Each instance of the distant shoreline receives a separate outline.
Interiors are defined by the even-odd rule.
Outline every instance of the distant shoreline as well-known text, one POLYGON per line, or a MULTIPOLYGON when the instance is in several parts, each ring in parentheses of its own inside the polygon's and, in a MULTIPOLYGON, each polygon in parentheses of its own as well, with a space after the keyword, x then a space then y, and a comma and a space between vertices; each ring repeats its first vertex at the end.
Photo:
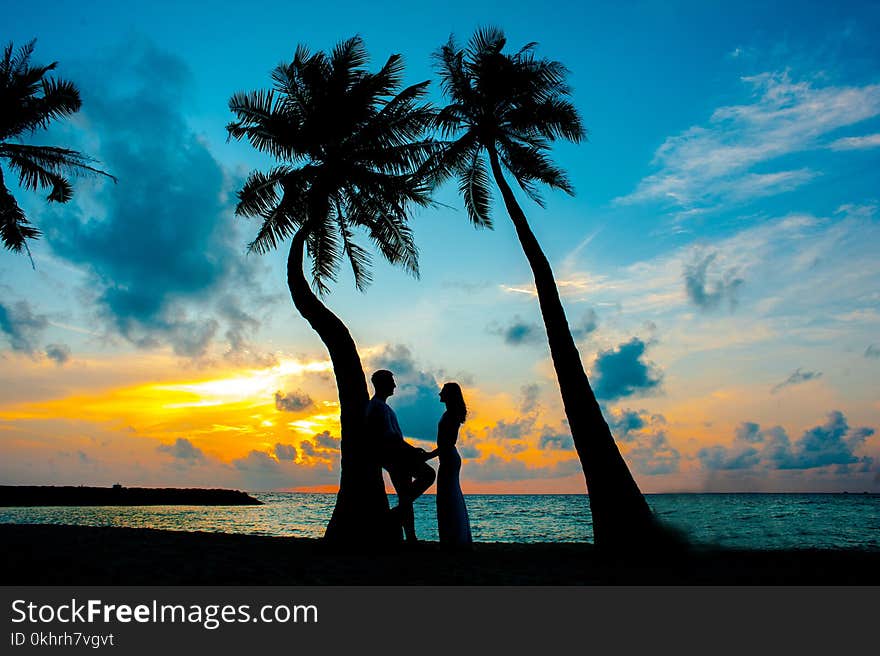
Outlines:
POLYGON ((695 548, 680 554, 657 554, 648 546, 633 557, 603 553, 586 543, 476 543, 471 552, 444 552, 435 541, 374 551, 340 551, 318 539, 106 527, 0 524, 0 541, 4 546, 4 559, 0 560, 0 575, 7 585, 553 585, 880 585, 880 551, 810 549, 746 550, 695 548))
POLYGON ((0 486, 0 507, 86 506, 136 506, 159 505, 262 505, 262 502, 242 491, 225 489, 181 488, 156 488, 126 487, 118 485, 111 487, 67 486, 0 486))

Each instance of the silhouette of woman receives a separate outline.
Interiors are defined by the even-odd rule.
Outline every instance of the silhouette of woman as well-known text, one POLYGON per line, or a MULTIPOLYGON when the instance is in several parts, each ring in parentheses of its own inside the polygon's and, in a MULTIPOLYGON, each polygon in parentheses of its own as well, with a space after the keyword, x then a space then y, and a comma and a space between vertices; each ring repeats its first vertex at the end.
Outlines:
POLYGON ((467 509, 460 485, 460 472, 462 461, 456 447, 459 427, 465 420, 467 411, 460 386, 456 382, 445 383, 440 393, 440 399, 447 407, 438 424, 437 448, 426 455, 428 459, 439 456, 436 497, 439 539, 442 546, 455 548, 470 547, 472 540, 467 509))

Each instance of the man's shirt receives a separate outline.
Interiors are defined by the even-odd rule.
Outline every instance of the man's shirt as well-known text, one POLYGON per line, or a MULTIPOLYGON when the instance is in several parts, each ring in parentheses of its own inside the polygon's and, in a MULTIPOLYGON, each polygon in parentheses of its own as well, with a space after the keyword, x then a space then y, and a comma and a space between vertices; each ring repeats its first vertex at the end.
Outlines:
POLYGON ((368 403, 366 411, 366 420, 367 430, 376 445, 383 463, 394 463, 413 455, 417 449, 405 441, 395 413, 391 407, 381 399, 374 397, 368 403))

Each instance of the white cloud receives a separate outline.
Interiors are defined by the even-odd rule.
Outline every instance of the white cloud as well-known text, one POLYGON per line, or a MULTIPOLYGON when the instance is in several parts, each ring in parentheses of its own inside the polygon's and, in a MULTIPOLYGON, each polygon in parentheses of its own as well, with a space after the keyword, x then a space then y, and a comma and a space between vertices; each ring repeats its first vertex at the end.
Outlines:
MULTIPOLYGON (((857 87, 816 87, 809 81, 794 82, 785 71, 742 78, 751 87, 755 96, 752 103, 720 107, 714 111, 706 125, 691 127, 678 135, 667 138, 657 151, 653 161, 660 169, 641 181, 633 193, 617 199, 618 204, 661 200, 685 209, 714 206, 727 201, 737 201, 789 191, 808 182, 820 173, 806 168, 757 173, 752 168, 785 155, 826 147, 823 138, 834 130, 880 115, 880 84, 857 87)), ((844 139, 833 142, 844 147, 864 147, 879 134, 871 137, 844 139)))
MULTIPOLYGON (((610 308, 602 313, 602 330, 596 335, 594 348, 606 349, 634 335, 646 321, 654 322, 661 330, 654 360, 666 368, 679 358, 694 357, 697 353, 748 349, 751 353, 788 350, 796 340, 829 354, 849 343, 859 344, 860 351, 876 340, 878 289, 880 282, 880 262, 874 252, 880 233, 872 207, 849 205, 824 218, 800 213, 769 219, 721 239, 697 241, 650 259, 619 268, 566 273, 570 280, 602 280, 600 285, 559 288, 572 316, 577 316, 576 302, 588 302, 592 307, 610 308), (694 275, 694 263, 706 262, 711 257, 698 279, 704 300, 718 295, 714 313, 695 308, 694 290, 687 287, 694 275)), ((775 376, 786 375, 802 363, 786 362, 775 376)), ((810 365, 833 372, 832 365, 824 360, 810 365)))
POLYGON ((880 146, 880 133, 862 136, 841 138, 831 143, 829 147, 833 150, 854 150, 875 148, 880 146))

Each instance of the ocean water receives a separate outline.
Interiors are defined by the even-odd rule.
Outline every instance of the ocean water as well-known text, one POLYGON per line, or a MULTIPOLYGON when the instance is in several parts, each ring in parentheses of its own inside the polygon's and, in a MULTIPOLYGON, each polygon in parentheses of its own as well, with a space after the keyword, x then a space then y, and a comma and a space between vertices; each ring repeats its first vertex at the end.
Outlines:
MULTIPOLYGON (((791 548, 834 548, 880 550, 880 495, 844 494, 667 494, 646 496, 650 506, 664 522, 683 531, 695 543, 736 548, 774 549, 791 548)), ((335 494, 279 493, 254 495, 266 504, 262 506, 209 507, 193 506, 0 508, 0 523, 39 523, 158 528, 169 530, 221 532, 276 536, 321 537, 334 507, 335 494)), ((466 497, 475 542, 591 542, 593 538, 589 502, 585 495, 470 495, 466 497)), ((425 495, 416 502, 416 528, 420 539, 437 540, 435 500, 433 495, 425 495)))

